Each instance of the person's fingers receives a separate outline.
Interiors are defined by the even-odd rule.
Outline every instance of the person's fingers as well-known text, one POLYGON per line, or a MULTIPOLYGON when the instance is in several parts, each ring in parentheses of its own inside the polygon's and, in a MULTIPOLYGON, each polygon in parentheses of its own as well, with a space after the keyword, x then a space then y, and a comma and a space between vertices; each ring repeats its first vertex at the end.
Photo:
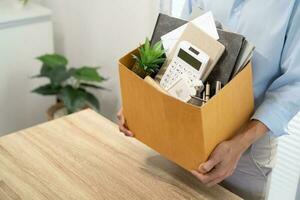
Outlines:
POLYGON ((133 137, 134 135, 130 130, 129 131, 126 125, 126 121, 125 118, 123 114, 123 109, 120 109, 120 110, 117 114, 119 128, 120 132, 122 132, 127 136, 133 137))
POLYGON ((122 127, 121 125, 123 131, 121 132, 124 132, 126 136, 128 136, 133 137, 134 135, 128 128, 126 124, 126 119, 123 125, 122 123, 122 127))
POLYGON ((209 175, 199 173, 199 172, 194 170, 193 172, 192 170, 192 174, 204 184, 206 184, 213 181, 214 180, 218 178, 218 174, 214 173, 210 173, 209 175))
POLYGON ((202 174, 197 171, 193 170, 192 173, 195 176, 204 184, 207 184, 211 182, 215 181, 220 178, 225 177, 226 172, 223 172, 223 170, 216 168, 210 172, 206 174, 202 174))
POLYGON ((124 127, 126 131, 125 130, 126 134, 125 132, 126 136, 128 136, 133 137, 134 135, 128 128, 126 124, 126 120, 125 119, 125 123, 123 127, 124 127))
POLYGON ((127 136, 133 137, 134 135, 131 131, 126 128, 127 127, 121 126, 119 124, 119 130, 125 134, 127 136))
POLYGON ((214 169, 214 168, 220 161, 221 160, 217 158, 219 157, 214 156, 216 157, 211 157, 208 161, 204 163, 199 166, 198 171, 203 174, 207 173, 214 169))
POLYGON ((195 170, 192 170, 191 173, 199 180, 203 183, 204 177, 204 175, 195 170))
POLYGON ((130 136, 132 137, 135 135, 129 130, 128 129, 126 126, 126 123, 123 123, 120 119, 119 124, 119 128, 120 132, 123 132, 126 136, 130 136))
POLYGON ((209 188, 210 187, 214 186, 218 184, 224 180, 229 177, 233 174, 233 171, 229 171, 226 173, 224 173, 220 175, 220 177, 206 184, 209 188))

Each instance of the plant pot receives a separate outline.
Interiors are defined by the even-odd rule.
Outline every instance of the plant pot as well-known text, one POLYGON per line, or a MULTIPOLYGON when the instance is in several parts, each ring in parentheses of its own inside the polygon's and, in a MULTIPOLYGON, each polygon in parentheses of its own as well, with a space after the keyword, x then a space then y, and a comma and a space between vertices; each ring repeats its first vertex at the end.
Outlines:
POLYGON ((148 72, 147 72, 140 67, 138 63, 139 62, 135 62, 135 63, 132 68, 131 70, 139 76, 144 79, 146 76, 150 76, 152 74, 148 72))
MULTIPOLYGON (((65 116, 69 114, 67 110, 62 102, 58 101, 57 103, 50 107, 47 111, 47 115, 48 121, 49 121, 60 118, 61 117, 65 116)), ((91 110, 92 108, 90 106, 86 105, 82 110, 90 108, 91 110)))
POLYGON ((60 117, 66 116, 68 113, 63 103, 56 103, 56 104, 50 107, 47 111, 47 115, 48 121, 50 121, 56 119, 60 117))

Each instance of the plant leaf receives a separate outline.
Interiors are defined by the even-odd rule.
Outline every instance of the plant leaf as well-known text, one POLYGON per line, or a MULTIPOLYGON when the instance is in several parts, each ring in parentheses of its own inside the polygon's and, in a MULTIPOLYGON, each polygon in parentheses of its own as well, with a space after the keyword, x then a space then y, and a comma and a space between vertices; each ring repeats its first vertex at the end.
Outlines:
POLYGON ((160 58, 153 60, 152 64, 153 63, 154 64, 161 64, 165 62, 166 58, 160 58))
POLYGON ((51 84, 54 86, 61 85, 61 83, 65 81, 71 77, 71 74, 64 68, 57 68, 53 70, 49 73, 49 77, 51 81, 51 84))
POLYGON ((65 81, 71 77, 71 73, 65 70, 67 69, 63 67, 59 67, 57 68, 51 69, 47 66, 43 66, 40 75, 33 76, 32 78, 37 78, 46 77, 50 79, 50 82, 53 87, 61 84, 65 81))
POLYGON ((151 46, 150 42, 148 38, 146 38, 145 44, 139 47, 141 48, 137 49, 139 50, 139 56, 133 56, 133 57, 138 63, 140 68, 146 72, 150 73, 150 75, 158 71, 160 67, 160 65, 164 63, 166 59, 164 55, 165 53, 164 48, 163 50, 162 42, 158 42, 152 46, 151 46))
POLYGON ((46 84, 48 85, 44 85, 37 88, 31 91, 34 93, 36 93, 42 95, 55 95, 59 94, 59 93, 61 89, 60 85, 59 87, 54 87, 50 84, 46 84))
POLYGON ((102 90, 108 90, 108 89, 102 86, 92 84, 86 83, 81 83, 80 86, 92 88, 102 90))
POLYGON ((100 105, 98 99, 92 94, 88 92, 85 94, 87 94, 86 99, 87 103, 92 107, 98 111, 100 110, 100 105))
POLYGON ((59 99, 61 99, 66 107, 69 113, 73 113, 82 109, 83 109, 86 104, 86 100, 87 96, 86 91, 82 89, 75 89, 71 86, 67 85, 69 86, 63 87, 59 95, 59 99))
POLYGON ((56 54, 47 54, 42 56, 41 56, 36 59, 40 60, 43 64, 44 65, 45 65, 51 68, 61 67, 64 66, 65 68, 68 63, 67 59, 64 56, 56 54))
POLYGON ((162 42, 160 41, 158 42, 155 44, 154 43, 154 48, 153 46, 154 51, 160 51, 162 48, 162 42))
POLYGON ((45 64, 44 63, 40 71, 40 77, 50 77, 51 72, 53 69, 54 68, 45 64))
POLYGON ((133 59, 140 63, 141 61, 139 57, 135 55, 132 54, 133 59))
POLYGON ((66 107, 69 113, 73 113, 83 109, 85 106, 89 105, 98 111, 99 111, 100 107, 98 99, 92 94, 86 91, 85 89, 81 88, 73 88, 72 86, 68 85, 62 89, 59 95, 59 99, 61 99, 66 107))
POLYGON ((145 51, 149 51, 151 47, 150 44, 150 42, 148 38, 146 38, 144 46, 145 50, 145 51))
POLYGON ((105 80, 105 78, 104 78, 97 72, 97 68, 95 67, 89 67, 85 66, 78 69, 75 69, 75 71, 73 75, 75 79, 82 81, 101 82, 105 80))

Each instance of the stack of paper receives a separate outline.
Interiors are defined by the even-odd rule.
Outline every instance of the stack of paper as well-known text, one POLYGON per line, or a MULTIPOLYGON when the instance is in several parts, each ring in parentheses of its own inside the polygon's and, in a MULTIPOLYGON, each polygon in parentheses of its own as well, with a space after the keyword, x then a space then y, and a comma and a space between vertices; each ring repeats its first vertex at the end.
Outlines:
MULTIPOLYGON (((219 36, 217 31, 215 22, 213 16, 211 12, 208 12, 190 22, 194 24, 194 25, 216 40, 218 40, 219 36)), ((161 36, 162 41, 163 45, 166 50, 166 51, 167 57, 173 48, 174 49, 176 44, 181 36, 184 32, 187 26, 186 22, 184 25, 172 31, 165 35, 161 36)))

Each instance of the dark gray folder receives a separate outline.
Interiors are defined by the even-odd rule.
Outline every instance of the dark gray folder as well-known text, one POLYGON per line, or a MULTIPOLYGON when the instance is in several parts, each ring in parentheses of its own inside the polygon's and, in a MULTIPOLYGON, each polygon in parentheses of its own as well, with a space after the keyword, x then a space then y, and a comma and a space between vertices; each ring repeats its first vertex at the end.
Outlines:
POLYGON ((214 91, 216 81, 221 81, 222 85, 223 86, 227 84, 230 80, 231 77, 234 70, 235 65, 243 44, 244 38, 245 40, 244 36, 234 33, 218 29, 218 33, 220 38, 219 41, 221 43, 225 46, 226 50, 225 51, 220 59, 209 76, 207 80, 212 86, 212 90, 214 91))
POLYGON ((152 36, 151 43, 152 45, 160 41, 162 36, 174 30, 187 23, 186 21, 163 14, 160 13, 157 20, 154 31, 152 36))
MULTIPOLYGON (((161 40, 161 37, 166 34, 174 30, 187 23, 189 21, 186 21, 182 19, 171 17, 171 16, 160 13, 157 20, 154 31, 152 35, 151 43, 152 45, 161 40)), ((215 21, 217 28, 222 29, 222 24, 220 23, 221 22, 215 21)))

